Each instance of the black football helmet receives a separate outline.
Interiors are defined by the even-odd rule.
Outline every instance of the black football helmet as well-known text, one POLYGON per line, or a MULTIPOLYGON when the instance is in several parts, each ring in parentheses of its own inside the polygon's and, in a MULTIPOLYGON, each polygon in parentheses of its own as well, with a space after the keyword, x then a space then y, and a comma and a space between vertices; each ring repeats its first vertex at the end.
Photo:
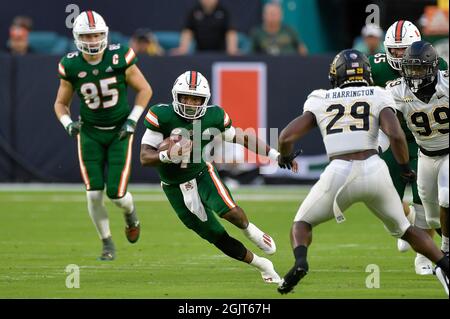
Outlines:
POLYGON ((404 78, 406 83, 414 93, 434 82, 438 72, 438 55, 435 49, 429 42, 423 41, 417 41, 405 50, 401 63, 402 75, 404 78))
POLYGON ((348 49, 342 51, 335 56, 330 66, 329 79, 333 88, 339 87, 340 88, 356 84, 368 86, 373 84, 370 62, 364 54, 357 50, 352 49, 348 49))

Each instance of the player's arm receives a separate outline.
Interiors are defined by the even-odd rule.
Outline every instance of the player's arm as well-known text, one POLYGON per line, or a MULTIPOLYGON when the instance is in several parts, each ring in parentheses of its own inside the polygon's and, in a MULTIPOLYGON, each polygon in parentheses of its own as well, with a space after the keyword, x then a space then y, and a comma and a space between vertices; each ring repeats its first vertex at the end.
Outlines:
POLYGON ((279 137, 279 144, 280 158, 282 163, 288 162, 290 161, 294 162, 293 159, 300 153, 296 151, 293 155, 293 150, 295 142, 300 139, 316 126, 317 126, 315 115, 312 112, 306 111, 303 114, 292 121, 283 129, 279 137))
POLYGON ((161 162, 159 157, 159 153, 157 149, 147 144, 141 144, 140 159, 141 165, 144 166, 156 166, 160 164, 161 162))
POLYGON ((135 104, 127 120, 124 124, 119 134, 119 139, 124 139, 128 136, 134 133, 137 121, 138 121, 145 109, 151 98, 153 93, 152 89, 150 85, 147 81, 142 73, 136 65, 132 65, 126 69, 125 73, 126 79, 127 84, 131 87, 136 91, 135 104))
POLYGON ((402 176, 406 181, 410 182, 414 181, 416 176, 415 172, 411 170, 409 163, 409 155, 407 143, 405 135, 401 127, 400 123, 395 114, 392 108, 387 107, 383 109, 380 113, 380 123, 382 131, 388 136, 390 142, 390 146, 394 155, 394 157, 402 170, 402 176))
POLYGON ((272 148, 263 141, 253 134, 249 134, 240 129, 236 129, 232 126, 228 127, 223 134, 223 139, 228 142, 239 144, 243 146, 247 149, 259 155, 265 156, 269 157, 272 161, 278 162, 279 157, 279 153, 276 149, 272 148))
MULTIPOLYGON (((161 144, 164 140, 162 133, 147 128, 142 139, 141 144, 140 161, 142 166, 156 166, 162 164, 168 164, 173 163, 178 164, 180 161, 180 157, 174 156, 170 157, 170 147, 166 150, 160 151, 159 148, 161 144)), ((190 148, 188 152, 190 153, 190 148)))
POLYGON ((63 79, 60 79, 60 84, 54 106, 55 113, 57 118, 62 124, 70 136, 74 137, 80 132, 81 122, 77 121, 72 121, 70 114, 70 107, 72 100, 74 90, 71 83, 63 79))
POLYGON ((158 147, 163 140, 163 134, 147 128, 142 139, 141 144, 140 161, 142 166, 156 166, 161 164, 162 160, 160 159, 160 155, 158 151, 158 147))

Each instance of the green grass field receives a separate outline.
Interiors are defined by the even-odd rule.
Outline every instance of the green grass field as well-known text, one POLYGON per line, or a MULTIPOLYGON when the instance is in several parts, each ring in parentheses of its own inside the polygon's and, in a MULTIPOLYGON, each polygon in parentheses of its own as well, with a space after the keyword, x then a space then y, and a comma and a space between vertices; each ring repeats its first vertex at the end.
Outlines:
MULTIPOLYGON (((142 229, 140 241, 133 245, 128 243, 123 233, 124 221, 119 209, 107 202, 112 232, 117 250, 117 259, 112 262, 97 261, 101 245, 87 212, 84 193, 81 186, 72 190, 0 190, 0 298, 434 298, 447 298, 441 285, 434 276, 419 276, 414 273, 414 252, 398 253, 396 247, 396 240, 388 235, 381 223, 361 204, 354 205, 346 213, 347 221, 340 225, 332 221, 318 227, 315 231, 312 245, 309 251, 310 272, 292 294, 280 296, 275 285, 264 284, 257 269, 226 257, 214 247, 183 226, 158 188, 130 188, 135 198, 142 229), (80 289, 68 289, 65 285, 67 274, 64 270, 69 263, 80 266, 80 289), (366 267, 371 263, 380 267, 380 288, 366 289, 366 267)), ((282 277, 292 265, 293 259, 289 241, 289 230, 298 206, 308 189, 299 187, 292 188, 273 187, 269 188, 245 188, 234 192, 235 198, 253 223, 273 236, 277 244, 277 253, 269 257, 282 277)), ((259 255, 264 256, 237 228, 223 220, 229 233, 259 255)))

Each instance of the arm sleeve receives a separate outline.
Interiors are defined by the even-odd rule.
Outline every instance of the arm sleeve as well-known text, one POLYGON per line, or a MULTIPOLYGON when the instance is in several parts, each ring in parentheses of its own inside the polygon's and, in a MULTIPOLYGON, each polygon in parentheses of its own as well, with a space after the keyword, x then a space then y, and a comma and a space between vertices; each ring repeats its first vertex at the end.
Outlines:
POLYGON ((378 98, 379 103, 378 104, 378 114, 385 108, 389 107, 393 109, 396 114, 396 110, 402 111, 401 107, 402 103, 395 103, 399 101, 397 101, 395 96, 395 91, 393 88, 389 88, 385 89, 376 87, 380 91, 376 93, 378 98))
POLYGON ((231 126, 229 128, 225 129, 226 130, 222 133, 224 141, 228 142, 232 142, 234 140, 236 133, 235 127, 231 126))
POLYGON ((158 147, 163 140, 163 134, 159 132, 157 132, 147 128, 142 138, 141 144, 144 144, 149 145, 155 148, 159 148, 158 147))
POLYGON ((221 116, 221 125, 219 125, 220 130, 223 132, 229 128, 232 127, 232 121, 228 114, 227 113, 224 109, 220 109, 223 111, 223 116, 221 116))
POLYGON ((63 59, 61 59, 58 65, 58 77, 61 79, 69 81, 68 72, 65 61, 64 57, 63 59))
POLYGON ((137 57, 133 49, 126 46, 125 45, 123 49, 125 68, 127 68, 137 63, 137 57))
POLYGON ((155 105, 148 110, 148 111, 145 117, 144 122, 145 127, 150 130, 162 133, 160 125, 160 122, 157 113, 156 109, 155 111, 155 105))

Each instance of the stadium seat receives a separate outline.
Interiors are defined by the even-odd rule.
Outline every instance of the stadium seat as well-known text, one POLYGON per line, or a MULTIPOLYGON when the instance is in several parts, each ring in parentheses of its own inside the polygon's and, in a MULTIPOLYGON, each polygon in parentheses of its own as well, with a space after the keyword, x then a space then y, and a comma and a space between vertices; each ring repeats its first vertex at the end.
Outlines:
POLYGON ((238 33, 238 47, 241 53, 245 54, 249 54, 251 49, 251 41, 247 35, 243 33, 239 32, 238 33))
POLYGON ((29 44, 32 49, 37 53, 51 54, 55 54, 60 55, 66 53, 69 47, 69 39, 63 36, 58 35, 56 32, 46 31, 33 31, 35 32, 30 32, 29 37, 29 44))
POLYGON ((129 37, 126 36, 119 32, 115 31, 110 31, 109 34, 109 43, 114 44, 118 44, 118 43, 129 46, 129 37))
MULTIPOLYGON (((179 45, 181 33, 176 31, 154 31, 153 33, 162 48, 167 52, 174 48, 177 48, 179 45)), ((190 48, 190 53, 193 53, 195 50, 196 44, 195 46, 195 41, 193 41, 190 48)))

